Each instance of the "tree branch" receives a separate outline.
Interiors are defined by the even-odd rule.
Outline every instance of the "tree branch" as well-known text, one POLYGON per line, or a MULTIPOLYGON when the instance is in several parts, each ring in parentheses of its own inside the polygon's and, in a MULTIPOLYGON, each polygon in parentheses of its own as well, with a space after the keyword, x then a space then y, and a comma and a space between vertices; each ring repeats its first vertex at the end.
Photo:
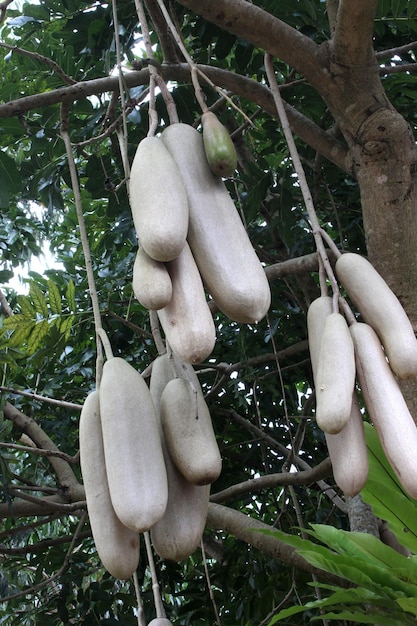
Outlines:
POLYGON ((297 472, 291 472, 277 473, 263 476, 239 483, 221 491, 211 495, 210 501, 219 504, 236 498, 241 495, 258 492, 264 489, 270 489, 278 486, 301 485, 305 485, 313 483, 332 475, 331 459, 327 458, 314 468, 297 472))
POLYGON ((177 2, 225 30, 247 40, 257 47, 286 62, 302 74, 313 84, 317 82, 322 73, 316 57, 318 46, 309 38, 272 15, 268 12, 245 0, 210 0, 210 2, 202 2, 198 0, 179 0, 177 2))
POLYGON ((372 38, 374 21, 377 4, 377 0, 340 0, 337 16, 332 46, 336 63, 347 66, 362 66, 368 64, 373 58, 372 38))
POLYGON ((344 580, 323 572, 310 564, 296 552, 294 548, 283 543, 274 537, 257 531, 274 531, 274 528, 262 522, 248 516, 235 510, 216 503, 210 503, 209 508, 207 522, 207 527, 212 529, 224 531, 249 544, 255 547, 264 553, 295 568, 314 574, 321 580, 331 581, 344 587, 348 584, 344 580))
MULTIPOLYGON (((36 423, 34 419, 26 415, 17 409, 7 401, 4 407, 4 414, 5 418, 13 421, 17 428, 26 433, 36 444, 40 448, 55 452, 59 452, 58 448, 40 426, 36 423)), ((48 457, 49 461, 57 476, 60 487, 67 496, 65 502, 75 502, 84 499, 84 489, 79 483, 69 463, 65 460, 56 456, 48 457)))
MULTIPOLYGON (((46 107, 66 101, 70 102, 111 91, 117 92, 119 88, 118 77, 111 76, 82 82, 52 91, 24 97, 0 105, 0 118, 7 118, 21 115, 35 109, 46 107)), ((322 155, 344 171, 349 171, 346 146, 335 138, 302 115, 289 105, 285 104, 288 117, 294 133, 303 141, 312 147, 322 155)), ((239 96, 255 103, 273 117, 278 117, 271 92, 267 87, 254 80, 226 70, 199 64, 198 68, 203 72, 217 85, 239 96)), ((182 82, 190 81, 190 70, 187 64, 167 65, 162 67, 162 75, 165 80, 172 80, 182 82)), ((128 88, 149 83, 149 69, 125 73, 124 80, 128 88)))
POLYGON ((59 494, 42 498, 18 498, 13 501, 11 505, 8 503, 0 503, 0 519, 12 518, 16 519, 18 518, 40 516, 47 516, 59 513, 67 515, 73 514, 77 511, 86 509, 84 489, 81 484, 79 489, 81 500, 68 503, 68 499, 59 494))

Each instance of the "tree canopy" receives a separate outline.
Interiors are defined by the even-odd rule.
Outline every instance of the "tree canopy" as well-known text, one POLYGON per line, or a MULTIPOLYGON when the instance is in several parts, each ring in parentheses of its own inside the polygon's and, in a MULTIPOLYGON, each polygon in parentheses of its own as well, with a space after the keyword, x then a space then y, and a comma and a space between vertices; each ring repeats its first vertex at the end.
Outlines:
MULTIPOLYGON (((134 296, 131 279, 138 243, 128 197, 129 171, 137 147, 153 123, 157 136, 176 119, 201 131, 202 108, 213 110, 229 132, 239 157, 236 172, 224 181, 269 280, 272 306, 259 323, 234 322, 211 302, 217 340, 210 357, 194 366, 205 395, 222 458, 222 475, 213 483, 202 548, 178 563, 154 557, 165 612, 173 625, 267 625, 278 611, 321 598, 327 585, 345 587, 344 578, 301 553, 297 541, 322 524, 344 531, 366 530, 378 536, 381 526, 359 495, 351 498, 336 484, 324 434, 315 421, 315 393, 305 317, 310 305, 331 282, 324 276, 318 244, 333 267, 338 251, 352 251, 368 257, 397 295, 415 328, 417 324, 416 116, 417 1, 398 0, 286 0, 134 1, 40 0, 36 2, 6 0, 0 3, 0 189, 1 385, 0 624, 136 624, 138 602, 134 582, 117 580, 103 568, 91 536, 79 459, 79 415, 86 397, 96 387, 97 323, 106 331, 114 355, 123 357, 149 381, 152 364, 164 348, 164 335, 155 318, 134 296), (35 256, 41 258, 46 245, 56 261, 42 273, 30 270, 18 286, 15 280, 35 256), (310 207, 277 104, 282 100, 310 196, 310 207)), ((154 586, 143 540, 137 576, 146 624, 155 617, 154 586)), ((413 417, 417 418, 416 379, 400 383, 413 417)), ((308 623, 321 612, 318 608, 286 618, 288 624, 308 623)), ((380 623, 398 623, 398 615, 386 599, 380 623)), ((328 619, 327 623, 346 624, 354 612, 328 619)), ((416 612, 411 601, 403 607, 411 624, 416 612)), ((354 600, 362 607, 371 599, 365 591, 354 600)), ((370 421, 359 392, 364 421, 370 421)))

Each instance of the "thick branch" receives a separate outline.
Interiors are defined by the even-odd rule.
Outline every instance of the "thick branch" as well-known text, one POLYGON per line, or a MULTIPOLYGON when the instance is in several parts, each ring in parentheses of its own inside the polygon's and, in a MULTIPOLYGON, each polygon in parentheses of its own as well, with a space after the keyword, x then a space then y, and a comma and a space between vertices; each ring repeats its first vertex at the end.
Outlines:
POLYGON ((315 55, 318 47, 312 40, 264 10, 245 0, 210 0, 210 2, 202 2, 198 0, 178 0, 179 4, 184 6, 225 30, 247 40, 257 47, 286 62, 300 72, 313 84, 317 81, 321 70, 315 55))
MULTIPOLYGON (((0 118, 6 118, 20 115, 32 110, 49 106, 65 101, 72 102, 110 91, 118 91, 119 86, 117 77, 112 76, 78 83, 72 86, 62 88, 52 91, 24 97, 0 105, 0 118)), ((299 113, 291 105, 286 105, 286 110, 293 132, 303 141, 312 147, 342 170, 348 171, 347 152, 345 145, 335 139, 329 134, 299 113)), ((253 102, 272 116, 276 117, 276 110, 270 90, 265 86, 249 78, 218 68, 202 65, 197 66, 204 73, 217 85, 241 97, 253 102)), ((190 70, 187 64, 163 66, 162 73, 164 79, 182 82, 190 81, 190 70)), ((127 87, 132 87, 149 83, 149 69, 136 72, 128 72, 123 76, 127 87)))
POLYGON ((163 16, 160 8, 156 0, 146 0, 145 3, 151 18, 153 26, 158 36, 158 39, 162 49, 163 57, 165 63, 176 63, 181 55, 173 38, 170 30, 163 16))
MULTIPOLYGON (((55 452, 59 452, 57 447, 40 426, 36 423, 34 419, 26 415, 17 409, 7 401, 4 407, 4 414, 6 418, 14 422, 17 427, 28 435, 36 444, 40 448, 55 452)), ((65 460, 56 456, 53 456, 48 458, 57 476, 61 488, 67 496, 66 502, 73 502, 84 499, 84 492, 83 487, 79 484, 70 464, 65 460)))
POLYGON ((346 587, 346 582, 331 575, 321 571, 311 565, 295 551, 295 549, 281 542, 272 536, 255 531, 262 530, 274 531, 274 528, 264 523, 250 517, 230 508, 214 503, 210 503, 207 521, 207 527, 212 529, 221 530, 232 535, 241 540, 255 547, 264 553, 293 567, 316 575, 322 580, 331 581, 346 587))
POLYGON ((258 492, 264 489, 270 489, 278 486, 301 485, 306 485, 323 479, 332 475, 332 467, 330 459, 327 458, 314 468, 297 472, 277 473, 263 476, 239 483, 221 491, 211 495, 210 501, 219 504, 233 499, 241 495, 258 492))
POLYGON ((349 66, 360 66, 365 65, 371 61, 373 55, 372 38, 374 21, 377 4, 377 0, 340 0, 339 6, 337 14, 336 26, 333 39, 333 49, 336 62, 342 65, 349 66))
POLYGON ((19 498, 15 499, 11 505, 8 503, 0 503, 0 519, 12 518, 16 519, 24 517, 47 516, 54 514, 58 512, 64 515, 69 515, 86 508, 84 489, 80 484, 79 489, 81 500, 72 503, 68 503, 68 499, 59 494, 48 496, 41 498, 25 499, 19 498))

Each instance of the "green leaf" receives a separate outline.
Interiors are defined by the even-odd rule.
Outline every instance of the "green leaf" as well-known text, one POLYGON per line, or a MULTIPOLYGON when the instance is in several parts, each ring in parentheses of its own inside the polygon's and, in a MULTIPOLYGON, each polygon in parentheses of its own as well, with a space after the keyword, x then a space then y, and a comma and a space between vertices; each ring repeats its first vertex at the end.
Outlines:
POLYGON ((41 314, 44 318, 48 318, 48 309, 46 300, 45 296, 38 286, 37 286, 35 282, 31 282, 30 287, 29 294, 35 307, 37 313, 41 314))
POLYGON ((417 599, 416 597, 412 597, 410 598, 400 598, 396 600, 396 601, 401 608, 405 611, 412 613, 416 616, 417 616, 417 599))
POLYGON ((71 279, 68 283, 66 293, 66 297, 68 305, 70 311, 75 312, 76 310, 75 291, 75 287, 74 283, 71 279))
POLYGON ((19 295, 17 299, 21 310, 23 315, 28 318, 33 320, 36 319, 36 311, 32 303, 28 297, 24 295, 19 295))
MULTIPOLYGON (((400 569, 408 566, 410 562, 407 558, 390 547, 382 543, 379 539, 368 533, 354 532, 349 532, 325 525, 313 525, 315 535, 321 541, 339 552, 346 552, 355 557, 368 561, 372 560, 374 564, 381 567, 396 568, 400 569)), ((416 578, 417 576, 417 568, 413 568, 416 578)))
POLYGON ((11 196, 17 193, 21 186, 21 179, 15 161, 2 151, 0 151, 0 208, 8 208, 11 196))
POLYGON ((387 626, 398 626, 401 622, 401 626, 406 626, 404 621, 399 622, 397 617, 390 617, 379 614, 381 613, 372 614, 368 612, 363 611, 363 612, 342 611, 335 613, 326 613, 311 619, 311 621, 327 619, 347 620, 361 624, 375 624, 387 626))
POLYGON ((34 325, 33 329, 28 339, 28 350, 30 354, 33 354, 40 346, 43 339, 47 334, 49 330, 49 325, 47 320, 42 320, 34 325))
POLYGON ((56 284, 50 279, 48 282, 48 287, 49 303, 53 314, 60 315, 62 311, 61 296, 58 288, 56 284))
POLYGON ((25 344, 26 344, 33 329, 36 323, 36 322, 24 318, 22 322, 15 326, 13 333, 9 339, 8 344, 11 347, 21 348, 25 344))
POLYGON ((369 455, 370 469, 369 478, 361 493, 363 500, 371 506, 375 515, 387 521, 390 529, 396 536, 399 542, 412 552, 417 554, 417 501, 413 499, 403 491, 386 458, 381 446, 375 430, 371 425, 365 424, 365 432, 369 455))
POLYGON ((65 335, 65 339, 67 340, 70 334, 74 319, 75 316, 71 314, 60 319, 59 328, 60 334, 65 335))
POLYGON ((308 551, 303 550, 299 552, 308 562, 314 566, 327 572, 332 573, 353 583, 359 586, 370 590, 386 598, 396 599, 398 593, 404 593, 404 587, 399 580, 389 574, 387 569, 379 568, 349 555, 345 556, 335 554, 329 551, 327 557, 315 550, 314 544, 314 550, 308 551))

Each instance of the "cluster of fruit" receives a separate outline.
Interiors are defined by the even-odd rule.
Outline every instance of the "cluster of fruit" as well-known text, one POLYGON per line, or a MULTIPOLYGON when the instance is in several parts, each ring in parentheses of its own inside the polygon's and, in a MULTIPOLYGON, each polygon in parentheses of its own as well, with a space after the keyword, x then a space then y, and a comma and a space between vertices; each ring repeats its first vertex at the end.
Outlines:
POLYGON ((165 129, 160 137, 147 137, 139 143, 131 169, 130 199, 134 223, 140 244, 134 265, 133 288, 138 300, 149 309, 157 311, 167 341, 168 351, 153 361, 149 387, 137 370, 124 359, 107 354, 98 388, 86 398, 80 417, 80 460, 92 533, 98 554, 105 568, 116 577, 127 580, 135 572, 139 561, 139 534, 149 530, 154 551, 163 559, 178 561, 187 558, 200 544, 208 512, 210 485, 220 475, 222 463, 210 415, 199 381, 192 364, 207 358, 215 344, 215 328, 205 289, 224 313, 239 322, 256 322, 266 314, 270 304, 270 291, 267 279, 221 176, 231 175, 236 166, 235 151, 226 130, 212 113, 202 114, 204 136, 191 126, 178 123, 165 129))
POLYGON ((264 269, 253 248, 238 212, 224 182, 217 172, 228 172, 224 164, 230 162, 227 131, 215 117, 206 118, 207 112, 203 117, 203 134, 188 124, 179 123, 168 126, 159 137, 147 137, 140 142, 132 164, 130 186, 130 203, 139 245, 133 273, 133 290, 139 302, 149 309, 156 310, 167 340, 173 352, 182 360, 189 363, 196 363, 205 360, 213 350, 216 337, 213 319, 206 297, 205 289, 220 310, 231 319, 243 323, 255 323, 264 317, 270 306, 271 295, 264 269))
POLYGON ((309 308, 307 318, 310 351, 316 394, 316 422, 325 433, 336 482, 346 494, 352 496, 358 493, 365 483, 368 475, 368 462, 362 416, 356 394, 356 377, 359 383, 369 417, 374 425, 387 458, 403 487, 413 498, 417 498, 417 429, 401 391, 398 380, 417 377, 417 341, 411 324, 399 300, 369 261, 355 253, 344 253, 338 258, 335 268, 337 277, 364 320, 348 325, 344 316, 334 310, 332 297, 323 296, 312 302, 309 308))
POLYGON ((139 564, 139 534, 150 530, 153 547, 158 555, 167 560, 180 561, 193 553, 200 543, 206 521, 211 483, 219 477, 222 463, 209 412, 196 374, 192 366, 167 353, 154 360, 149 387, 136 369, 121 357, 112 357, 105 362, 99 389, 92 392, 85 401, 80 417, 80 460, 92 533, 98 554, 106 569, 117 578, 129 579, 139 564))

